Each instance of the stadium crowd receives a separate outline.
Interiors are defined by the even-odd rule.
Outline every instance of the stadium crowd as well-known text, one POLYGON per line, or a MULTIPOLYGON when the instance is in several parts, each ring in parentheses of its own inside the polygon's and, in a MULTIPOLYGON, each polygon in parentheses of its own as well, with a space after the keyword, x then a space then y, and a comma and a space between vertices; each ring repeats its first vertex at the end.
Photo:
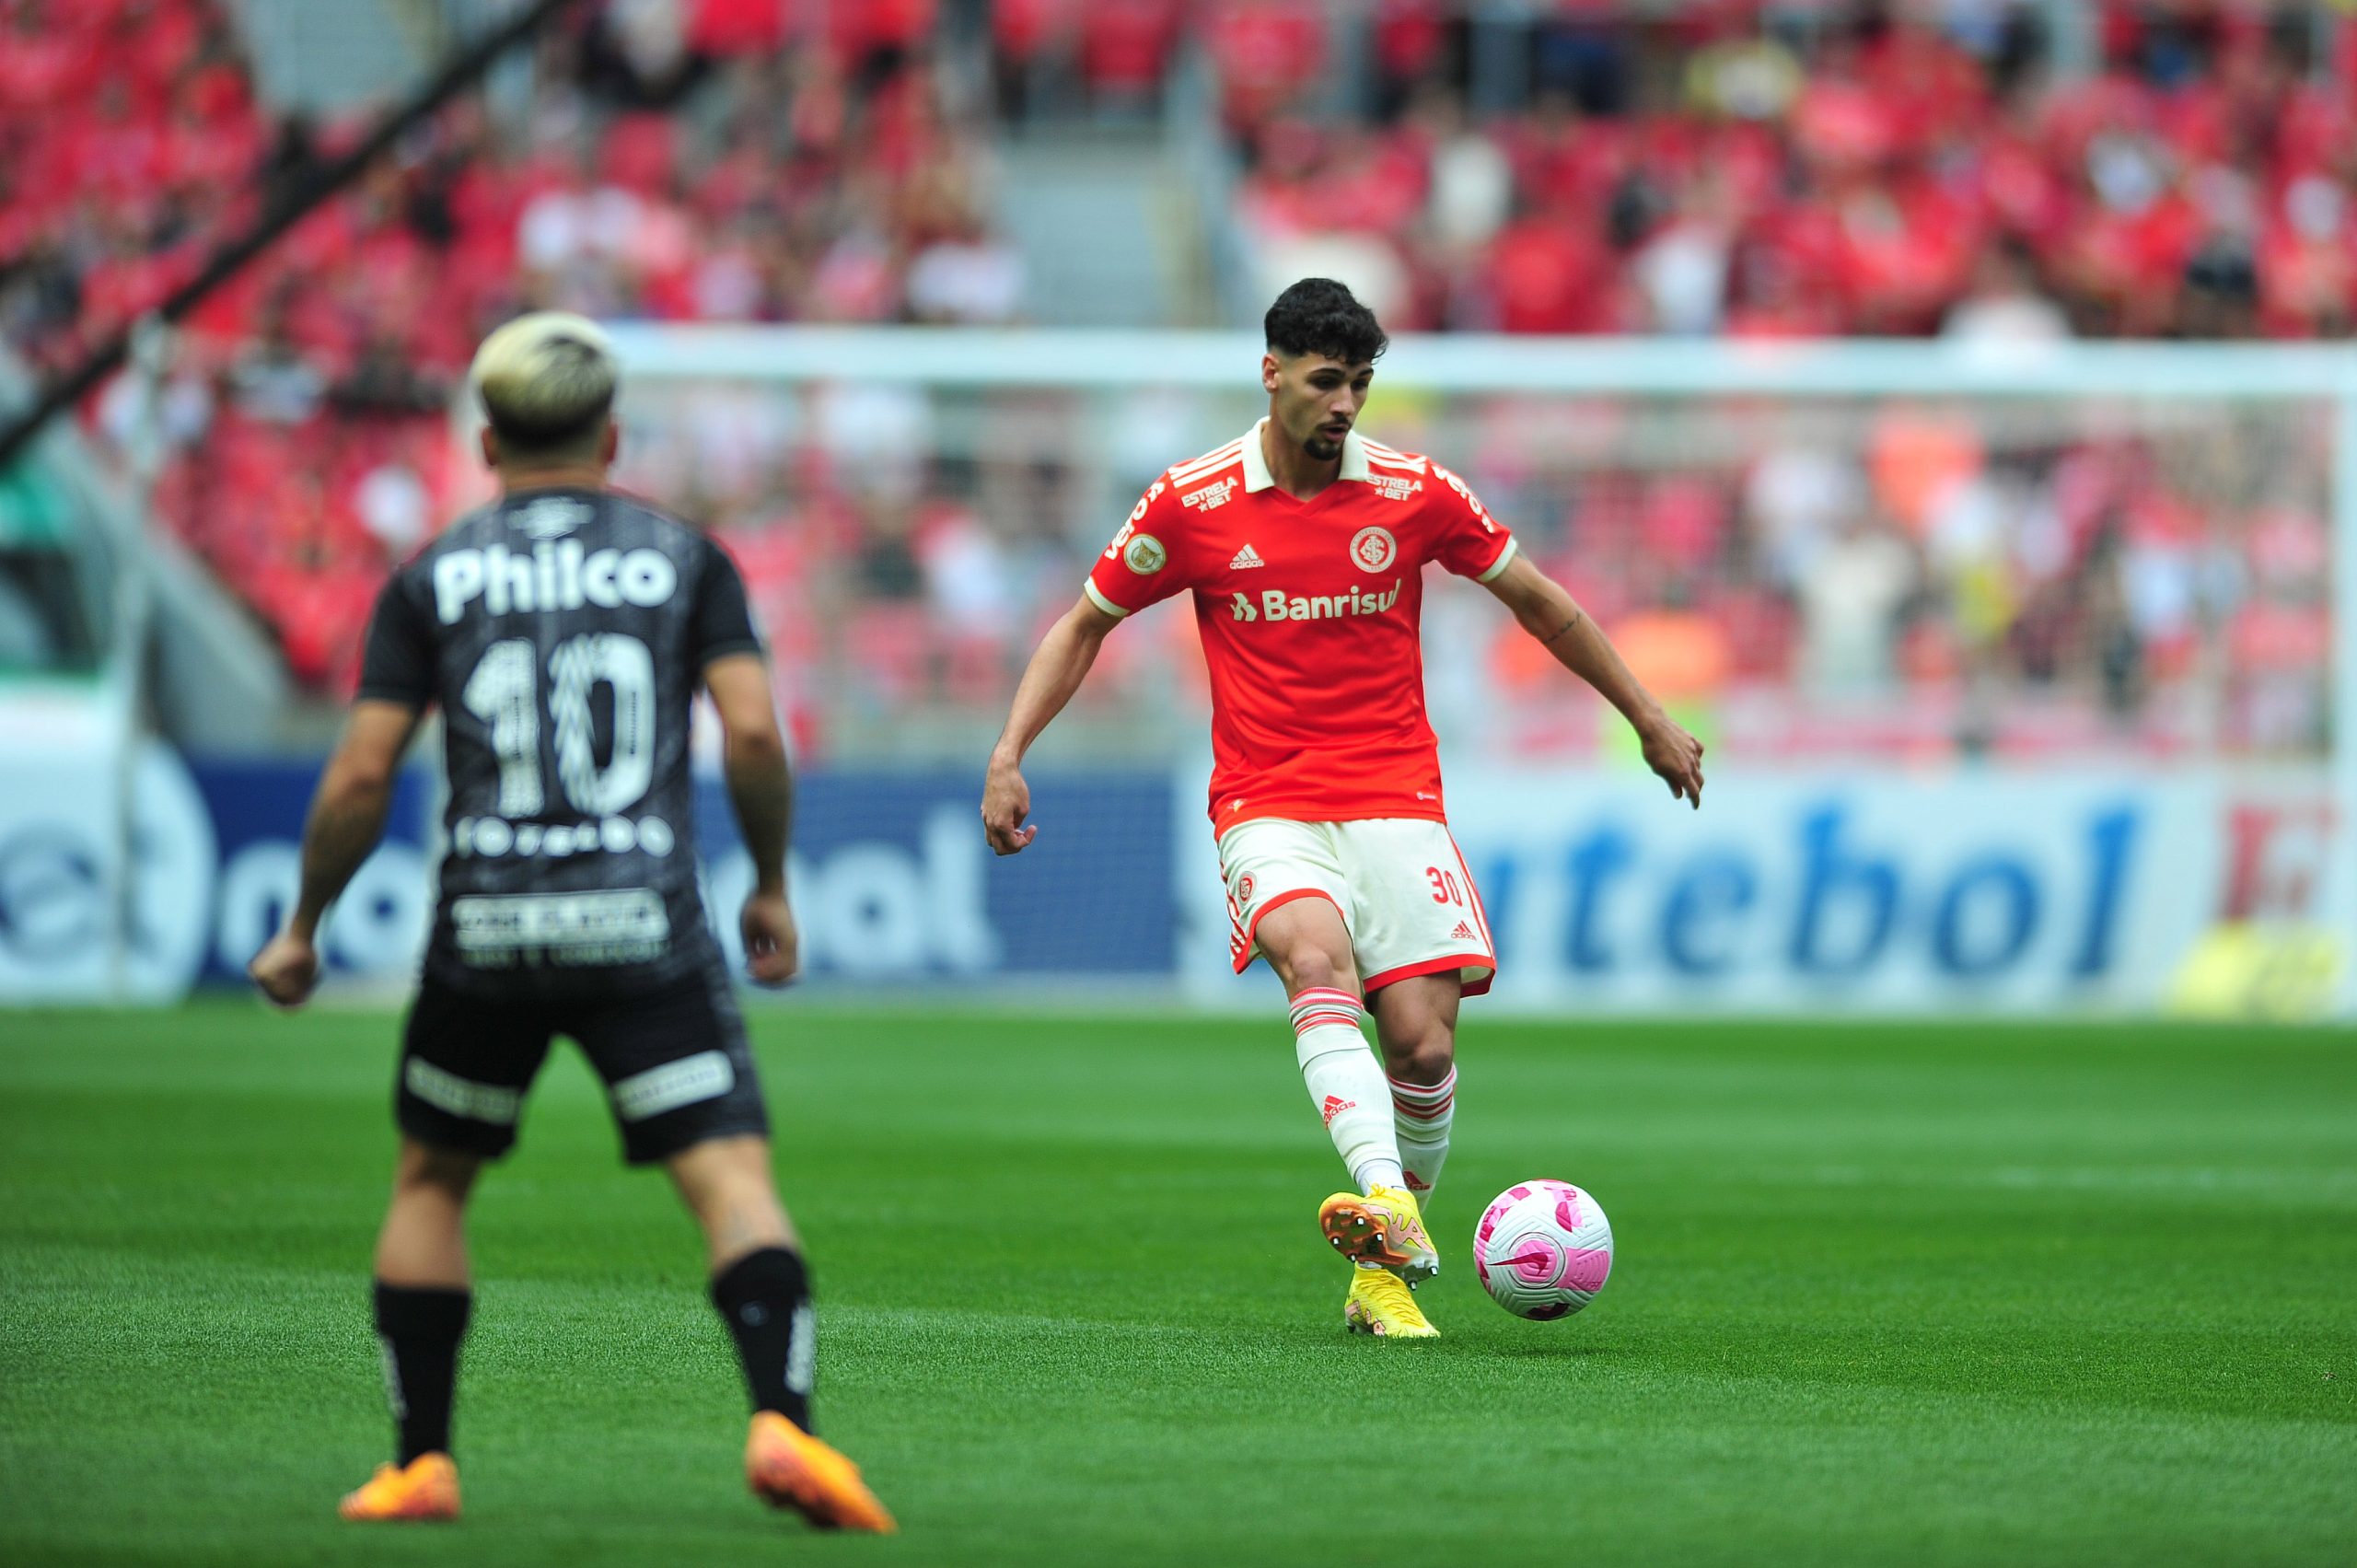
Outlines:
MULTIPOLYGON (((1584 333, 2303 337, 2346 334, 2357 307, 2357 21, 2319 29, 2315 7, 2211 1, 2093 6, 2104 69, 2073 78, 2045 69, 2039 9, 1998 4, 1852 7, 1713 4, 1667 8, 1650 25, 1605 19, 1614 7, 1563 4, 1516 45, 1530 76, 1527 109, 1474 120, 1430 64, 1465 52, 1436 5, 1394 0, 1376 9, 1376 114, 1336 122, 1287 114, 1291 96, 1252 77, 1226 111, 1248 161, 1246 220, 1280 273, 1291 253, 1351 254, 1355 274, 1385 279, 1393 318, 1409 327, 1584 333)), ((1315 14, 1300 3, 1229 10, 1315 14)))
MULTIPOLYGON (((192 316, 157 413, 168 449, 158 507, 274 627, 296 672, 311 682, 350 679, 366 608, 389 563, 414 547, 463 488, 467 466, 447 441, 447 396, 482 332, 521 308, 555 305, 599 316, 708 320, 998 320, 1013 313, 1022 264, 985 226, 975 192, 980 139, 946 125, 904 29, 928 8, 859 6, 818 37, 784 35, 771 6, 711 0, 678 7, 616 5, 549 39, 527 105, 463 99, 192 316)), ((216 0, 6 0, 0 16, 0 322, 13 349, 40 370, 59 371, 197 273, 210 250, 340 146, 354 128, 265 116, 229 15, 216 0)), ((127 445, 145 413, 127 381, 96 412, 101 427, 127 445)))
MULTIPOLYGON (((1199 44, 1239 168, 1237 215, 1268 266, 1365 278, 1396 331, 2294 337, 2345 334, 2357 308, 2357 20, 2319 28, 2310 7, 2203 0, 2098 6, 2099 70, 2074 77, 2043 69, 2036 8, 2010 4, 1532 6, 1506 44, 1527 75, 1513 110, 1468 111, 1479 44, 1459 5, 1397 0, 1336 12, 1311 0, 991 0, 985 27, 999 117, 1121 116, 1152 110, 1182 51, 1199 44)), ((307 681, 347 683, 368 597, 473 482, 446 420, 449 391, 480 332, 527 305, 671 320, 1001 321, 1017 313, 1024 261, 988 225, 989 134, 946 87, 935 41, 956 1, 613 0, 543 44, 528 101, 465 99, 196 313, 152 412, 125 380, 90 411, 95 427, 126 447, 161 432, 157 507, 272 625, 307 681)), ((2301 444, 2270 476, 2213 443, 1983 432, 1940 410, 1905 411, 1823 446, 1758 444, 1713 466, 1549 465, 1498 413, 1463 409, 1430 436, 1575 584, 1753 748, 2075 744, 2080 732, 2276 749, 2313 745, 2322 726, 2321 458, 2301 444), (2175 700, 2194 688, 2262 693, 2222 736, 2175 700), (2042 728, 2038 703, 1975 705, 1991 680, 2056 692, 2072 722, 2042 728), (1911 696, 1826 730, 1815 719, 1877 689, 1911 696)), ((997 692, 1105 531, 1080 427, 1015 463, 878 459, 894 432, 924 432, 926 400, 844 386, 781 399, 702 398, 698 422, 634 449, 634 472, 737 547, 805 690, 844 689, 884 715, 997 692)), ((0 329, 20 356, 53 371, 192 275, 212 246, 354 133, 267 115, 220 0, 0 0, 0 329)), ((1529 690, 1538 676, 1484 633, 1452 678, 1529 690)), ((1534 429, 1614 424, 1629 412, 1568 404, 1536 411, 1534 429)), ((1509 742, 1552 744, 1540 719, 1509 742)), ((828 744, 815 703, 802 738, 828 744)))

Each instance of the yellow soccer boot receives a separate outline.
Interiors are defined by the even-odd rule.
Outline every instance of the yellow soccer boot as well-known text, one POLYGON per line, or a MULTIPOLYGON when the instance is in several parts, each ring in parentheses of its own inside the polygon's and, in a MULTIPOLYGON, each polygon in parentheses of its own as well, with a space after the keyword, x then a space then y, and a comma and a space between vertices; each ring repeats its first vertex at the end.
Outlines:
POLYGON ((370 1481, 343 1498, 338 1511, 346 1521, 443 1521, 458 1519, 460 1510, 459 1481, 454 1463, 447 1454, 433 1452, 420 1455, 406 1467, 380 1464, 370 1481))
POLYGON ((1321 1230, 1337 1251, 1355 1263, 1380 1265, 1411 1284, 1434 1276, 1440 1261, 1422 1222, 1416 1198, 1406 1190, 1379 1186, 1371 1193, 1336 1192, 1322 1203, 1319 1217, 1321 1230))
POLYGON ((1439 1338, 1439 1332, 1424 1317, 1407 1284, 1389 1270, 1375 1263, 1353 1266, 1352 1285, 1345 1301, 1344 1320, 1349 1331, 1387 1338, 1439 1338))

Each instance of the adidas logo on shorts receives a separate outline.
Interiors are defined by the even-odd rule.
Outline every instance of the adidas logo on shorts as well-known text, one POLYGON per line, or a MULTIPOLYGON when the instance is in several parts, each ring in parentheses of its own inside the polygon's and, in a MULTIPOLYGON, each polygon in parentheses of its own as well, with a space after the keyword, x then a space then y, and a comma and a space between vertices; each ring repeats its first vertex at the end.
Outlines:
POLYGON ((1266 566, 1265 560, 1260 556, 1250 543, 1247 542, 1235 555, 1228 563, 1229 569, 1236 570, 1266 566))
POLYGON ((1466 921, 1460 921, 1451 935, 1451 939, 1465 940, 1478 940, 1477 935, 1466 921))

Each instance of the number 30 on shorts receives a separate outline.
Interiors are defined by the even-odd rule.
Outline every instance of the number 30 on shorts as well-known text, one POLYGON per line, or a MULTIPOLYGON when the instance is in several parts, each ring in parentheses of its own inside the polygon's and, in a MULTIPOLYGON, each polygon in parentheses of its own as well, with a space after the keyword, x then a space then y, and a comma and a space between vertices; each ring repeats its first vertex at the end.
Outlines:
POLYGON ((1463 908, 1467 903, 1463 886, 1457 873, 1436 866, 1427 866, 1425 874, 1433 887, 1433 901, 1441 904, 1453 904, 1463 908))

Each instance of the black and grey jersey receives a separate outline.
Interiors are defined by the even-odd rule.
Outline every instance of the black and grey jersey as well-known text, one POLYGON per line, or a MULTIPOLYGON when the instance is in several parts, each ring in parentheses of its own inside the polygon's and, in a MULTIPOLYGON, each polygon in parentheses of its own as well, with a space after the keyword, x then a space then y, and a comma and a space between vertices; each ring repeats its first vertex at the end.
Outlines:
POLYGON ((706 666, 726 655, 760 651, 741 578, 724 551, 688 526, 622 496, 586 489, 524 491, 462 519, 398 571, 380 594, 369 633, 358 697, 444 710, 447 779, 447 844, 427 970, 457 987, 516 997, 630 993, 671 984, 718 958, 697 889, 689 736, 691 702, 706 666))

